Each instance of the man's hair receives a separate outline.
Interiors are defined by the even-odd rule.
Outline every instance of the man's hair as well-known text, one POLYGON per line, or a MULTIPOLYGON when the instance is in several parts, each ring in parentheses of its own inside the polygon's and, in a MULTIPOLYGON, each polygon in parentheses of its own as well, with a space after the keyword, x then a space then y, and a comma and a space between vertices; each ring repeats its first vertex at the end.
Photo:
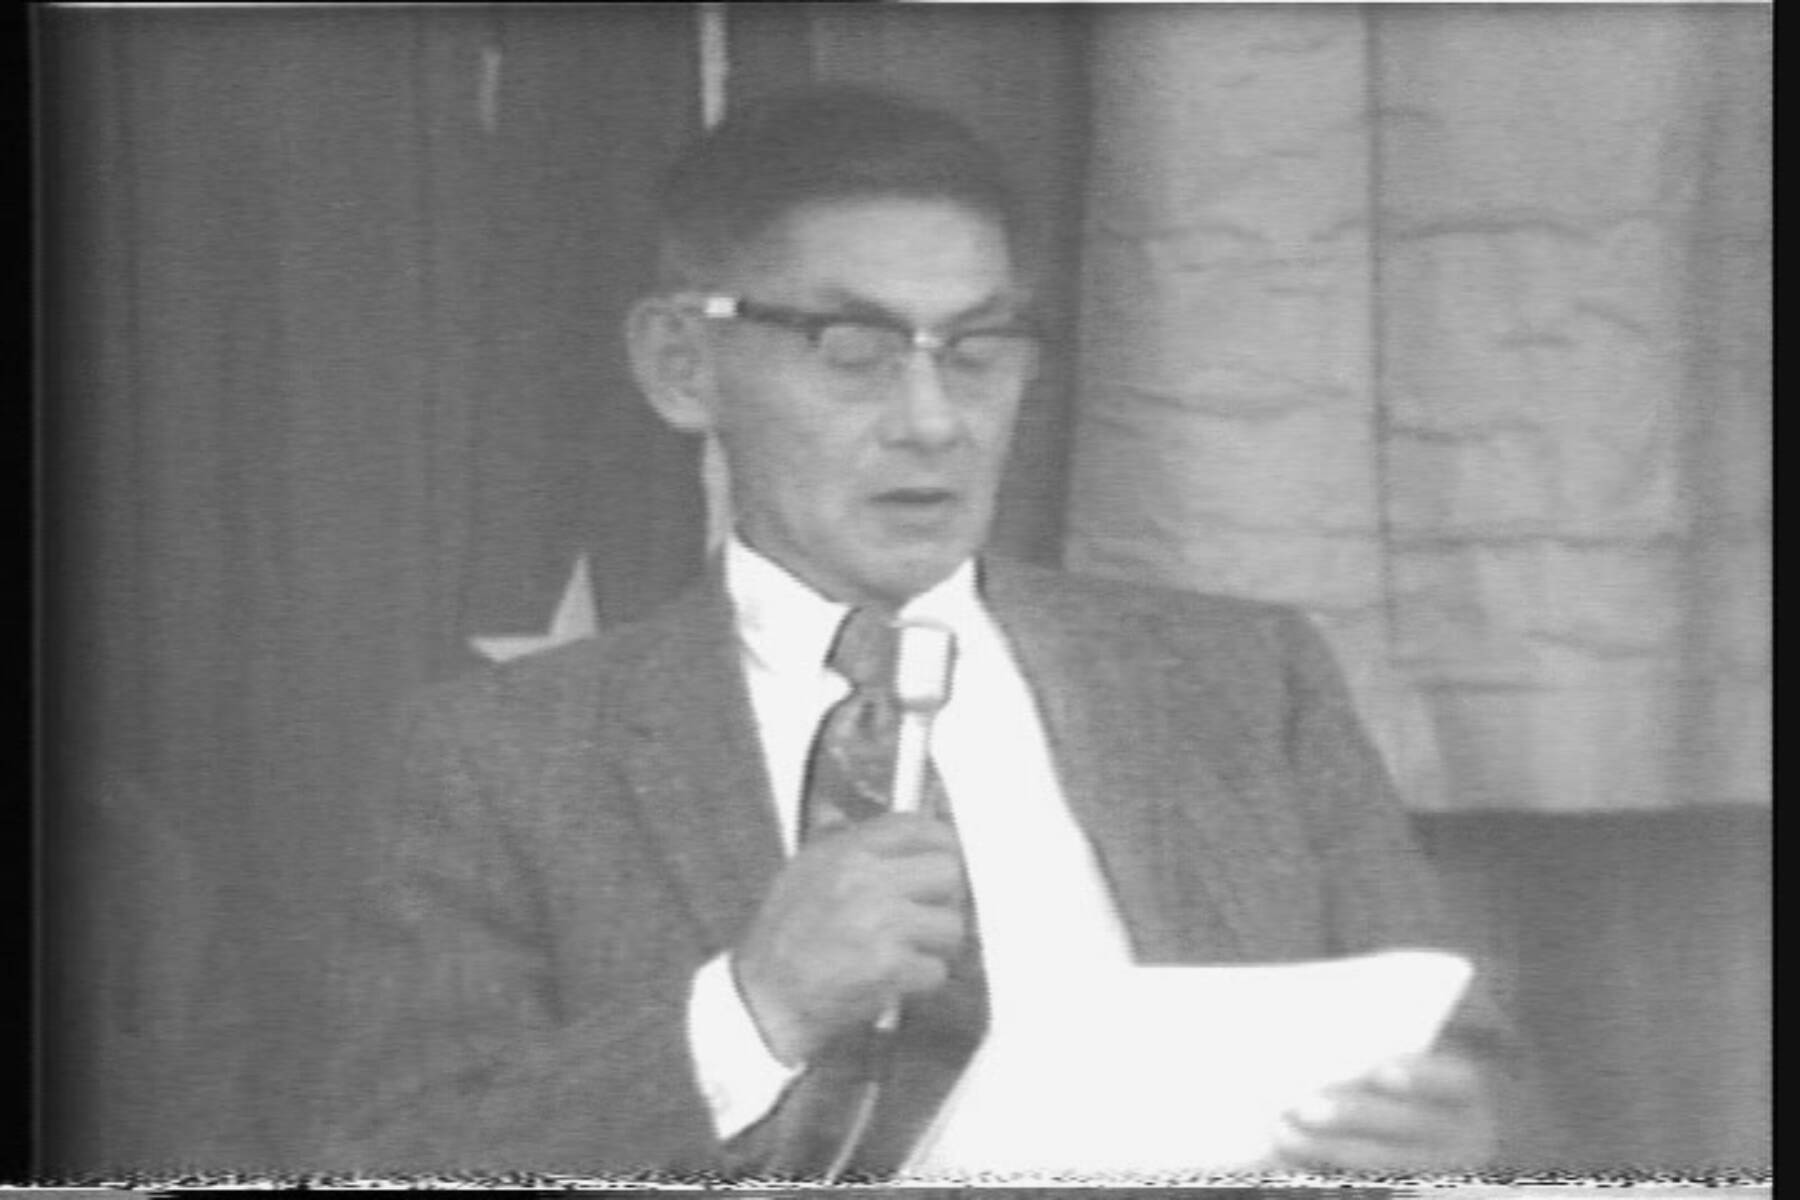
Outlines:
POLYGON ((1029 232, 1019 196, 998 156, 958 119, 915 100, 858 85, 822 84, 776 93, 732 112, 688 148, 662 178, 655 197, 660 228, 659 269, 663 288, 696 287, 799 207, 818 202, 887 197, 951 201, 994 221, 1005 233, 1017 267, 1023 268, 1029 232))

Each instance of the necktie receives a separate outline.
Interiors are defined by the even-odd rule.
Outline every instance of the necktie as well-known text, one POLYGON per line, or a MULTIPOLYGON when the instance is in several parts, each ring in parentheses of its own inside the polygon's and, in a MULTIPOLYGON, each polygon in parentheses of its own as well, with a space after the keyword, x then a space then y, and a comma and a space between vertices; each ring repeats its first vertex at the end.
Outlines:
MULTIPOLYGON (((770 1174, 792 1178, 822 1175, 841 1151, 868 1083, 877 1083, 876 1104, 844 1177, 888 1175, 898 1168, 955 1083, 984 1032, 987 1014, 980 951, 972 930, 942 989, 906 1000, 896 1030, 885 1035, 866 1025, 840 1036, 814 1056, 775 1114, 776 1136, 770 1174)), ((847 617, 832 646, 827 665, 850 682, 853 690, 826 713, 813 747, 800 811, 803 842, 888 810, 901 714, 892 687, 898 636, 885 615, 870 609, 856 609, 847 617)), ((951 812, 940 780, 928 765, 921 803, 923 811, 948 821, 951 812)))
POLYGON ((863 607, 848 614, 834 639, 827 657, 827 666, 851 683, 852 691, 833 706, 823 718, 810 756, 800 818, 801 841, 810 840, 848 824, 881 814, 889 808, 900 717, 893 681, 898 645, 897 631, 879 611, 863 607))

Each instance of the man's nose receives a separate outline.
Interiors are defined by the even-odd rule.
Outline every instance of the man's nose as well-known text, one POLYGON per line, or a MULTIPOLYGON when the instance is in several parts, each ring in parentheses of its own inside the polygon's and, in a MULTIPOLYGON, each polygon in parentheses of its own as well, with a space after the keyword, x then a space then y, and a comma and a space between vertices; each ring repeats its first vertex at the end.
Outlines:
POLYGON ((888 415, 890 437, 897 441, 923 446, 937 446, 950 443, 960 436, 963 426, 963 412, 945 386, 940 363, 931 351, 916 347, 906 356, 894 401, 888 415))

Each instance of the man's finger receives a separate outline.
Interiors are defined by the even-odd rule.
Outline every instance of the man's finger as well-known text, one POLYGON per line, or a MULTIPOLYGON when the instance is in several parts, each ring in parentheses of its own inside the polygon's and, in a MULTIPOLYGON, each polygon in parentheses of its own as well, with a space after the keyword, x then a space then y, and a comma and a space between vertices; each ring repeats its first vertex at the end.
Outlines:
POLYGON ((1480 1068, 1464 1056, 1447 1053, 1434 1053, 1396 1058, 1380 1066, 1368 1076, 1367 1082, 1371 1089, 1388 1095, 1416 1097, 1421 1100, 1451 1105, 1472 1103, 1484 1095, 1485 1079, 1480 1068))
POLYGON ((916 856, 899 863, 886 863, 883 873, 896 895, 916 903, 951 909, 961 909, 967 897, 967 879, 962 862, 956 855, 947 853, 928 856, 916 856))
POLYGON ((1297 1107, 1288 1116, 1288 1123, 1306 1137, 1346 1141, 1371 1140, 1399 1146, 1426 1146, 1454 1139, 1462 1123, 1460 1110, 1392 1098, 1367 1091, 1323 1095, 1297 1107))
POLYGON ((923 814, 903 813, 888 813, 866 820, 844 825, 826 834, 810 838, 800 853, 828 848, 834 853, 859 852, 882 857, 897 857, 957 850, 958 842, 954 831, 947 822, 923 814))
POLYGON ((948 978, 948 964, 943 958, 930 954, 912 954, 903 960, 896 974, 896 986, 901 994, 911 994, 932 991, 942 987, 948 978))
POLYGON ((916 908, 908 917, 908 925, 903 934, 905 942, 915 950, 939 958, 953 955, 963 945, 967 931, 967 924, 960 912, 953 908, 937 906, 916 908))
POLYGON ((1494 1124, 1479 1071, 1453 1060, 1435 1061, 1424 1058, 1388 1064, 1354 1083, 1330 1088, 1288 1112, 1278 1147, 1284 1161, 1294 1167, 1348 1170, 1478 1167, 1492 1149, 1494 1124))

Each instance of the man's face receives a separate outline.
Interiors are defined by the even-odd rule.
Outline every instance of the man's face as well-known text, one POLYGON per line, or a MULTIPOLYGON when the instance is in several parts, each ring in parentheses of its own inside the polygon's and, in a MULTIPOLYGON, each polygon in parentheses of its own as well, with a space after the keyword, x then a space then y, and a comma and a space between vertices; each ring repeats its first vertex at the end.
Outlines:
MULTIPOLYGON (((801 331, 740 320, 706 323, 712 359, 711 420, 729 464, 738 530, 749 543, 828 596, 843 602, 898 605, 942 580, 981 546, 987 535, 1026 370, 967 372, 918 350, 875 371, 832 366, 801 331)), ((944 336, 1011 325, 1021 306, 1003 233, 993 222, 949 201, 874 198, 815 204, 795 211, 747 255, 728 285, 742 299, 814 313, 881 316, 944 336)))

